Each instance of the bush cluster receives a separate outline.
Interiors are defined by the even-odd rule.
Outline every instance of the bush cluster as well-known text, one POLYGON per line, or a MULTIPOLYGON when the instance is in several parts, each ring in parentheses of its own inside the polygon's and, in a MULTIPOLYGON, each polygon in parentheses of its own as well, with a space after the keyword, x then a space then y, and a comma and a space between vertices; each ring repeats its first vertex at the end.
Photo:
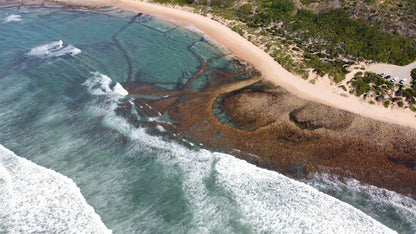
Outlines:
POLYGON ((416 68, 412 69, 411 72, 412 84, 415 84, 416 82, 416 68))
MULTIPOLYGON (((371 27, 366 21, 352 17, 353 13, 348 8, 338 9, 330 9, 317 13, 304 9, 298 9, 293 0, 257 0, 242 4, 236 0, 197 0, 152 0, 156 2, 186 4, 190 4, 196 7, 204 7, 214 13, 229 19, 235 19, 245 23, 247 28, 241 28, 237 31, 243 36, 247 30, 253 30, 261 27, 263 35, 275 37, 278 42, 286 46, 293 44, 298 51, 303 51, 303 64, 313 69, 319 75, 328 74, 337 82, 343 80, 347 72, 346 68, 357 60, 371 60, 377 62, 385 62, 398 65, 404 65, 416 60, 416 41, 410 38, 394 35, 377 28, 371 27)), ((297 70, 302 73, 304 69, 299 70, 299 66, 286 58, 289 53, 275 53, 271 55, 278 61, 289 61, 282 66, 292 71, 297 70)), ((316 0, 300 0, 305 4, 316 2, 316 0)), ((361 92, 369 88, 361 83, 361 92)))
POLYGON ((414 85, 409 88, 405 88, 404 86, 399 84, 397 89, 392 96, 391 92, 395 86, 389 81, 374 73, 368 72, 364 74, 362 72, 358 72, 351 81, 347 82, 352 86, 352 91, 356 96, 360 96, 364 95, 366 97, 372 92, 378 102, 383 102, 383 105, 390 105, 391 102, 396 102, 399 107, 404 107, 403 97, 409 106, 416 104, 416 89, 414 85), (385 100, 387 98, 390 100, 385 100))

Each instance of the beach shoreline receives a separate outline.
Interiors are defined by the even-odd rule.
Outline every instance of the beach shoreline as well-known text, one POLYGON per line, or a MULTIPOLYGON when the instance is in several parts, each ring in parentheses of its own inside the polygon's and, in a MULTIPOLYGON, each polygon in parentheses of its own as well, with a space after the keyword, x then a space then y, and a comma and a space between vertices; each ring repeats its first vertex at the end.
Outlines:
POLYGON ((145 1, 123 0, 95 0, 91 1, 65 0, 53 0, 56 2, 63 2, 70 5, 83 5, 93 7, 101 4, 114 6, 121 9, 135 11, 161 17, 166 19, 170 18, 183 24, 193 26, 200 30, 210 38, 231 51, 239 58, 252 64, 258 70, 259 70, 264 78, 286 89, 291 93, 304 99, 320 103, 376 120, 399 125, 416 129, 416 113, 412 112, 408 109, 390 108, 385 108, 381 105, 370 104, 357 97, 350 95, 340 95, 340 92, 336 90, 336 86, 330 84, 330 82, 321 81, 314 85, 287 71, 267 53, 224 25, 207 17, 186 11, 157 4, 145 1))
MULTIPOLYGON (((61 17, 55 28, 66 30, 62 23, 89 25, 98 36, 87 41, 109 46, 110 57, 106 56, 109 66, 115 61, 144 72, 133 72, 125 67, 117 71, 110 67, 99 67, 91 76, 91 69, 87 69, 85 77, 89 77, 83 84, 91 95, 95 95, 91 87, 104 90, 116 105, 111 105, 111 114, 117 118, 92 118, 103 131, 111 131, 110 137, 121 140, 123 147, 127 139, 129 148, 138 149, 149 140, 145 138, 138 140, 136 131, 145 132, 163 141, 176 142, 196 153, 196 160, 201 156, 199 149, 229 154, 266 169, 273 170, 306 183, 315 180, 317 175, 329 175, 342 182, 353 178, 363 184, 394 191, 412 199, 416 197, 415 177, 416 130, 367 118, 305 99, 303 94, 296 95, 280 84, 276 87, 259 75, 252 65, 241 61, 237 57, 245 59, 234 51, 231 69, 209 62, 220 58, 204 52, 208 37, 227 47, 223 43, 209 35, 189 33, 188 29, 198 32, 199 27, 162 14, 163 19, 171 20, 173 31, 160 29, 150 22, 160 22, 154 13, 141 10, 127 11, 131 6, 122 7, 113 4, 124 4, 123 1, 111 1, 104 9, 101 0, 95 0, 95 7, 76 9, 72 8, 79 5, 47 3, 41 7, 61 8, 56 13, 69 13, 86 17, 76 17, 77 21, 70 21, 61 17), (159 48, 169 48, 170 38, 182 38, 182 31, 187 38, 180 41, 187 45, 185 50, 183 45, 171 55, 161 57, 161 61, 152 61, 155 66, 144 69, 137 63, 130 63, 136 54, 155 60, 153 48, 148 55, 134 48, 146 45, 142 33, 142 26, 152 30, 157 36, 148 39, 159 43, 159 48), (186 84, 164 86, 156 82, 158 78, 164 82, 173 74, 185 79, 182 73, 169 69, 181 64, 180 70, 186 70, 192 62, 178 58, 178 63, 171 59, 177 55, 182 55, 183 50, 199 61, 200 66, 194 65, 199 71, 192 70, 186 84), (149 79, 143 76, 147 70, 168 71, 166 76, 156 75, 149 79), (125 89, 122 96, 129 94, 126 99, 113 99, 119 84, 125 89), (201 83, 200 74, 206 74, 207 83, 201 83), (118 24, 108 19, 117 13, 118 24), (169 40, 159 36, 167 31, 169 40), (98 84, 85 85, 96 78, 98 84), (136 44, 124 44, 133 38, 136 44), (98 16, 97 21, 90 21, 90 17, 98 16), (104 25, 108 27, 108 32, 102 29, 104 25), (103 32, 107 38, 101 41, 103 32), (131 48, 134 53, 126 54, 131 48), (128 70, 129 78, 125 79, 128 70), (125 54, 125 59, 119 56, 125 54)), ((89 45, 67 37, 60 31, 58 38, 81 48, 84 55, 89 55, 89 45)), ((318 78, 317 84, 309 86, 335 91, 338 87, 330 83, 330 79, 318 78)), ((72 110, 58 109, 63 120, 72 118, 79 113, 72 110)), ((71 35, 84 35, 85 27, 74 27, 80 30, 70 31, 71 35)), ((98 55, 108 51, 99 45, 96 49, 98 55)), ((79 85, 79 76, 68 73, 73 80, 79 85)), ((96 133, 95 124, 87 124, 92 127, 90 132, 96 133)), ((99 106, 103 106, 101 97, 96 101, 99 106)), ((243 45, 237 52, 245 52, 243 45)), ((65 59, 76 60, 66 55, 65 59)), ((64 88, 66 83, 59 82, 64 88)), ((154 143, 150 141, 152 151, 154 143)), ((103 137, 104 145, 107 138, 103 137)), ((47 22, 50 18, 42 19, 47 22)))

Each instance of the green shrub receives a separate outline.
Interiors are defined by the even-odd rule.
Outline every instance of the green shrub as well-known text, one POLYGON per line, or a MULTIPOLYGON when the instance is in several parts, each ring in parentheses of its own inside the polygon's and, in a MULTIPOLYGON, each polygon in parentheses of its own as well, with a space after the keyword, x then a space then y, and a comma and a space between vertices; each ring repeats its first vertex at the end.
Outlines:
POLYGON ((356 96, 361 96, 361 95, 366 93, 370 91, 371 89, 370 85, 366 83, 366 82, 361 79, 358 80, 354 81, 353 80, 352 84, 355 89, 355 92, 356 96))
POLYGON ((233 5, 234 1, 235 0, 211 0, 210 3, 211 6, 222 7, 231 7, 233 5))
POLYGON ((187 4, 191 4, 194 3, 194 0, 177 0, 177 2, 181 5, 187 4))
POLYGON ((403 107, 404 105, 403 101, 398 101, 398 103, 397 103, 399 107, 403 107))
POLYGON ((338 53, 345 55, 351 55, 357 58, 364 58, 376 61, 393 63, 399 65, 405 65, 416 60, 416 45, 411 38, 393 36, 377 28, 372 27, 362 20, 350 18, 350 14, 349 10, 344 8, 326 11, 317 14, 304 10, 299 10, 293 19, 287 19, 286 29, 289 31, 304 31, 303 37, 304 41, 315 38, 326 38, 316 45, 309 46, 315 48, 317 53, 321 51, 318 46, 325 48, 327 53, 333 56, 338 53))
POLYGON ((274 0, 271 5, 270 12, 274 19, 279 19, 287 15, 295 10, 295 5, 293 1, 289 0, 274 0))
POLYGON ((312 3, 319 2, 319 0, 300 0, 301 3, 306 5, 312 3))
POLYGON ((240 34, 242 37, 244 34, 244 30, 239 26, 233 26, 231 29, 236 32, 240 34))
POLYGON ((387 108, 390 106, 390 101, 388 100, 384 102, 383 105, 386 109, 387 108))
MULTIPOLYGON (((255 28, 268 29, 262 34, 268 36, 280 36, 275 40, 287 45, 294 44, 304 52, 304 65, 315 70, 317 74, 322 75, 328 74, 334 81, 338 82, 344 79, 347 73, 346 68, 352 62, 344 62, 339 58, 349 58, 353 61, 364 59, 380 62, 387 62, 399 65, 404 65, 416 60, 416 42, 411 38, 393 35, 377 27, 373 27, 365 20, 353 18, 354 13, 347 8, 337 9, 326 9, 317 13, 303 9, 298 10, 294 0, 273 0, 249 1, 238 8, 233 7, 237 1, 233 0, 150 0, 153 2, 191 4, 197 7, 201 5, 212 7, 212 13, 228 19, 238 19, 245 24, 244 28, 240 27, 232 29, 242 35, 249 29, 255 28), (282 25, 269 28, 272 22, 276 23, 278 20, 282 25), (317 41, 308 45, 307 41, 317 41)), ((408 9, 416 9, 416 1, 407 0, 408 9)), ((294 64, 284 57, 285 62, 284 66, 293 69, 294 64)), ((299 0, 304 4, 309 4, 315 2, 325 2, 321 0, 299 0)), ((377 0, 364 0, 364 4, 377 2, 377 0)), ((416 77, 416 67, 412 73, 412 77, 416 77)), ((416 83, 412 86, 416 91, 416 83)), ((378 86, 378 81, 373 83, 378 86)))
POLYGON ((237 15, 241 21, 249 21, 249 17, 252 13, 253 10, 251 4, 244 4, 238 9, 237 14, 237 15))
POLYGON ((416 84, 416 68, 415 68, 411 70, 411 75, 413 85, 414 84, 416 84))
POLYGON ((347 91, 347 89, 344 85, 340 85, 342 86, 338 86, 341 88, 345 91, 347 91))
POLYGON ((363 72, 359 71, 361 72, 357 72, 354 76, 354 78, 358 79, 359 78, 363 76, 363 72))

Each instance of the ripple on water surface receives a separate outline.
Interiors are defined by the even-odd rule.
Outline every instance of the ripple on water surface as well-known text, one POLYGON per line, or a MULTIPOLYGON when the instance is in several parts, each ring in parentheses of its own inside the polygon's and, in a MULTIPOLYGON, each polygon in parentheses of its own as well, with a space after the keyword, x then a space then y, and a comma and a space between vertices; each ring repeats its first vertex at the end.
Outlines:
MULTIPOLYGON (((311 187, 283 176, 278 173, 260 168, 226 154, 215 153, 202 149, 170 133, 160 125, 154 125, 161 135, 155 136, 153 127, 132 125, 120 112, 120 105, 132 105, 131 97, 121 85, 131 77, 134 81, 148 82, 170 90, 180 87, 201 67, 199 61, 188 48, 194 44, 194 51, 205 61, 223 51, 200 40, 203 35, 174 24, 155 21, 132 21, 133 13, 117 15, 76 9, 57 10, 39 9, 32 11, 0 10, 1 20, 12 14, 20 15, 21 21, 10 27, 5 23, 0 25, 1 51, 12 51, 0 55, 0 87, 5 90, 0 97, 0 143, 18 154, 54 171, 39 167, 3 148, 0 151, 0 187, 0 195, 8 201, 0 203, 6 212, 1 214, 0 227, 7 231, 22 230, 40 230, 37 225, 47 226, 47 232, 64 232, 82 227, 87 231, 101 233, 109 231, 105 226, 117 233, 222 232, 335 232, 388 233, 392 231, 362 212, 311 187), (9 195, 19 192, 18 198, 9 195), (27 203, 27 206, 14 206, 27 203), (48 212, 55 213, 53 218, 48 212)), ((224 56, 208 64, 222 71, 237 73, 244 68, 230 56, 224 56)), ((210 71, 203 75, 198 86, 191 86, 195 91, 209 82, 210 71)))

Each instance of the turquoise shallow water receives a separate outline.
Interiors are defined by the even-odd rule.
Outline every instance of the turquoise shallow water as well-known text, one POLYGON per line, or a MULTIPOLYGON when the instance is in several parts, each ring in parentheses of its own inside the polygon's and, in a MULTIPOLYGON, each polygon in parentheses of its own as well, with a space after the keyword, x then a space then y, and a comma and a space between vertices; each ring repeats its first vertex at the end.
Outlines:
MULTIPOLYGON (((174 23, 161 21, 153 17, 115 10, 102 12, 79 9, 10 8, 0 10, 0 144, 7 148, 0 147, 0 191, 0 219, 0 232, 11 233, 33 231, 44 232, 81 232, 87 230, 98 234, 110 230, 116 233, 224 233, 292 232, 369 233, 392 232, 384 224, 401 232, 414 232, 416 218, 415 201, 394 193, 362 185, 353 181, 345 185, 324 175, 305 182, 313 186, 287 178, 275 172, 262 169, 228 155, 209 151, 179 138, 168 140, 164 129, 160 125, 154 128, 132 126, 117 110, 121 103, 132 99, 121 86, 122 82, 137 81, 155 84, 164 89, 180 89, 199 68, 200 64, 188 47, 198 41, 191 49, 206 61, 228 51, 205 41, 200 33, 174 23), (312 186, 340 198, 343 202, 320 192, 312 186), (358 210, 345 202, 352 204, 363 211, 358 210)), ((228 55, 211 61, 209 65, 227 72, 237 72, 241 69, 228 55)), ((197 92, 209 80, 210 74, 205 74, 190 87, 197 92)), ((142 114, 136 113, 138 119, 149 119, 142 114)))

